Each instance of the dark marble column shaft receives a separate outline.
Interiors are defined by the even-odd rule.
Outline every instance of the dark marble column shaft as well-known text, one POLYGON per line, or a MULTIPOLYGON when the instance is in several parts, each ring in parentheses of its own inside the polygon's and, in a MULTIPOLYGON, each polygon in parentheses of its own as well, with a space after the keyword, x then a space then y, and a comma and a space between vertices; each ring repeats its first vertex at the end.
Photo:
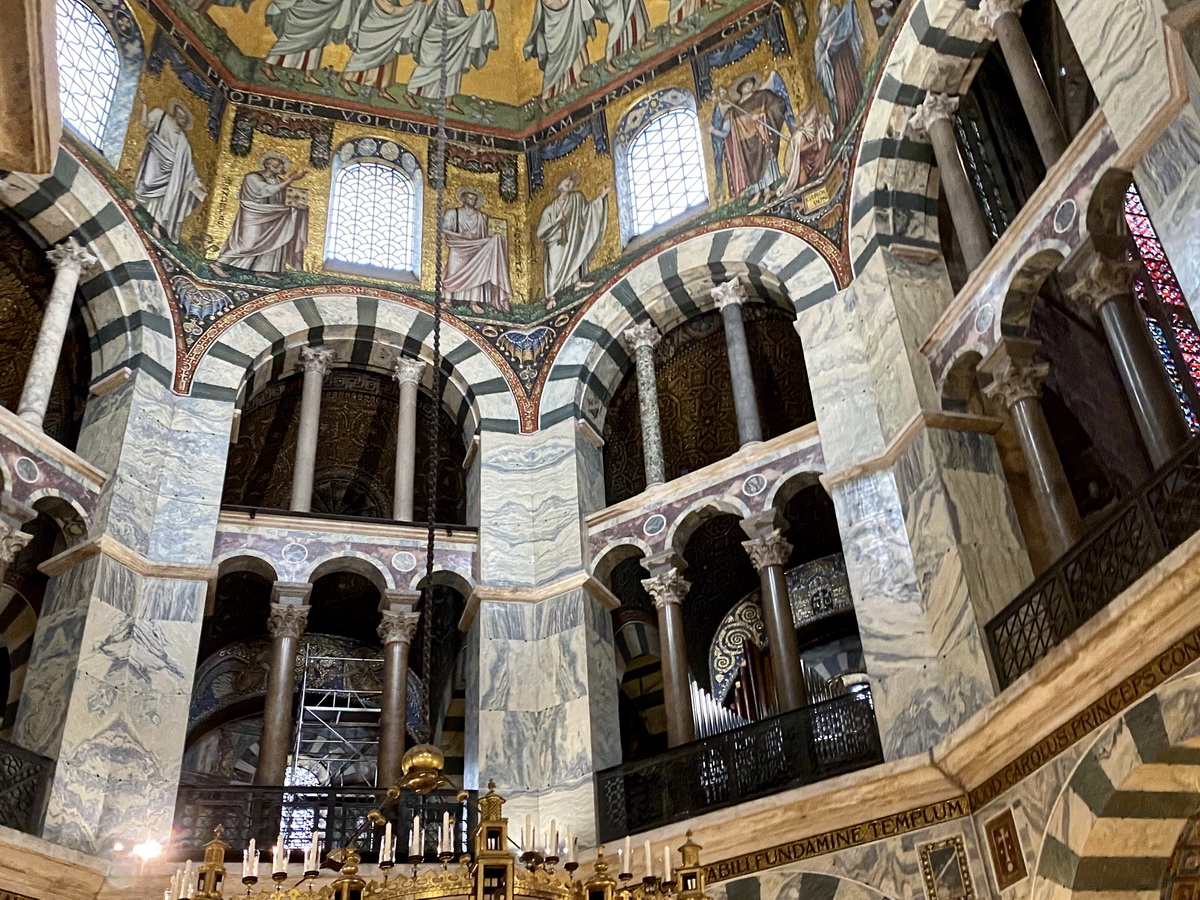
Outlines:
POLYGON ((293 739, 293 696, 295 688, 295 672, 300 638, 305 628, 309 607, 303 604, 311 592, 311 584, 297 584, 276 582, 267 628, 273 640, 264 710, 264 722, 254 783, 259 785, 282 786, 285 782, 289 753, 293 739))
POLYGON ((648 562, 647 568, 653 575, 642 582, 654 601, 657 612, 662 670, 664 685, 664 704, 667 720, 668 744, 671 748, 695 740, 695 725, 691 699, 681 606, 691 585, 683 578, 680 568, 667 564, 653 565, 648 562))
POLYGON ((711 293, 722 314, 740 446, 762 441, 762 430, 744 323, 742 307, 748 298, 745 289, 736 279, 715 287, 711 293))

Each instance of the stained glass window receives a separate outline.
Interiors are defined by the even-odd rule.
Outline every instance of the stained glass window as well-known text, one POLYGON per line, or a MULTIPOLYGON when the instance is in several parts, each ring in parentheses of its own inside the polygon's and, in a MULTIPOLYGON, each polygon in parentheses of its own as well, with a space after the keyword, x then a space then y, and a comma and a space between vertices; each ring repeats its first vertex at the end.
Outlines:
POLYGON ((632 234, 642 234, 709 200, 701 146, 699 125, 695 112, 689 109, 677 109, 651 120, 640 132, 629 147, 626 161, 628 176, 629 206, 633 217, 632 234))
POLYGON ((1200 333, 1162 245, 1157 236, 1136 186, 1131 183, 1125 194, 1125 219, 1133 239, 1135 251, 1145 268, 1145 274, 1134 279, 1134 292, 1146 316, 1147 324, 1190 428, 1194 433, 1200 433, 1200 424, 1188 395, 1200 387, 1200 333), (1182 377, 1188 378, 1192 392, 1184 384, 1182 377), (1179 362, 1185 370, 1181 378, 1179 362), (1163 322, 1169 322, 1169 330, 1164 328, 1163 322))
POLYGON ((120 61, 116 45, 106 26, 94 12, 80 0, 57 0, 56 6, 60 104, 64 121, 97 148, 102 144, 111 111, 120 68, 120 61))
POLYGON ((341 169, 336 176, 330 210, 326 252, 326 259, 352 264, 409 272, 418 271, 419 247, 416 231, 417 209, 417 194, 412 180, 397 167, 383 163, 355 161, 341 169))
MULTIPOLYGON (((290 849, 302 849, 310 846, 312 833, 316 829, 317 823, 316 810, 307 801, 308 797, 291 794, 284 794, 279 834, 283 837, 283 847, 290 849)), ((314 787, 319 785, 320 781, 316 774, 303 766, 288 766, 285 777, 285 784, 289 786, 306 787, 314 787)))

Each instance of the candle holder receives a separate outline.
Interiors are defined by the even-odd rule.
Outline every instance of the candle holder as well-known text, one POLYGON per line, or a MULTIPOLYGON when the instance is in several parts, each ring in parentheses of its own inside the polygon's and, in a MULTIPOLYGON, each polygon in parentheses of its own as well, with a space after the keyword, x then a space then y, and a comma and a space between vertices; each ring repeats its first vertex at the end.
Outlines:
POLYGON ((440 853, 438 857, 442 865, 443 871, 447 871, 450 862, 454 860, 454 855, 452 851, 447 850, 440 853))
POLYGON ((556 855, 549 855, 544 857, 544 865, 548 872, 553 873, 555 868, 561 859, 556 855))
POLYGON ((391 871, 395 866, 395 859, 393 858, 389 859, 380 860, 378 867, 380 871, 384 873, 385 882, 391 871))
POLYGON ((574 878, 574 874, 580 867, 578 862, 573 861, 569 861, 564 864, 564 868, 568 875, 573 880, 574 878))
POLYGON ((418 874, 419 866, 423 861, 423 856, 410 854, 408 861, 412 868, 412 876, 415 880, 418 874))

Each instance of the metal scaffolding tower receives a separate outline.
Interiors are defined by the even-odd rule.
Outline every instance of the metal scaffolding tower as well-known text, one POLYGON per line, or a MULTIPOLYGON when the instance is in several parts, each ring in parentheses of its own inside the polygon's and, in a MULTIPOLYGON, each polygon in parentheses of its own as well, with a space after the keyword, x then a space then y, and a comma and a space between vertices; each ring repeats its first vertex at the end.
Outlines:
POLYGON ((307 647, 303 656, 293 758, 293 767, 310 771, 322 786, 375 786, 377 778, 377 762, 383 671, 382 658, 340 657, 313 655, 307 647))

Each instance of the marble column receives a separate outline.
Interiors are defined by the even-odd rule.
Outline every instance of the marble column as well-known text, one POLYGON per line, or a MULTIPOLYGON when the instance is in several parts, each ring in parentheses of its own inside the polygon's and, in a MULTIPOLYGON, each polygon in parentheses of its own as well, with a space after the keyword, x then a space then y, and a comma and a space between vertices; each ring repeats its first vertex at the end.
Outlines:
POLYGON ((656 375, 654 360, 654 349, 663 338, 650 319, 629 327, 622 335, 623 341, 634 351, 636 371, 645 473, 647 487, 666 482, 656 375))
POLYGON ((1042 384, 1048 375, 1049 365, 1032 360, 1039 342, 1024 338, 1005 338, 980 365, 980 371, 991 376, 991 380, 983 389, 986 396, 998 399, 1009 412, 1027 467, 1031 489, 1044 532, 1054 558, 1060 556, 1076 543, 1082 534, 1082 524, 1056 447, 1040 402, 1042 384))
POLYGON ((39 332, 18 406, 18 416, 40 430, 51 395, 62 347, 68 326, 76 290, 82 273, 98 261, 74 240, 70 238, 47 253, 48 258, 55 268, 55 276, 50 296, 46 304, 39 332))
POLYGON ((730 370, 740 446, 762 441, 762 430, 744 325, 742 306, 748 300, 745 288, 739 281, 735 280, 714 287, 710 293, 722 313, 730 370))
POLYGON ((398 383, 400 392, 397 433, 397 450, 394 487, 393 518, 399 521, 412 522, 414 517, 414 490, 416 447, 416 428, 419 386, 427 363, 418 359, 399 357, 395 361, 394 376, 398 383))
POLYGON ((910 122, 917 131, 928 136, 933 147, 941 181, 941 189, 948 205, 967 268, 972 271, 981 264, 991 249, 990 230, 986 222, 960 153, 956 137, 954 120, 960 99, 943 93, 928 92, 923 102, 911 115, 910 122))
POLYGON ((332 350, 320 347, 306 347, 301 350, 300 359, 303 370, 303 382, 291 502, 291 510, 307 513, 311 508, 313 483, 316 460, 323 381, 331 367, 334 355, 332 350))
POLYGON ((799 643, 788 595, 784 568, 792 552, 792 546, 783 536, 779 514, 773 509, 741 522, 742 528, 751 538, 743 544, 760 576, 762 613, 767 635, 777 708, 782 714, 808 705, 808 698, 801 665, 799 643))
POLYGON ((267 627, 273 640, 264 709, 264 722, 254 783, 259 785, 282 786, 285 782, 289 754, 293 737, 293 696, 295 688, 295 674, 300 638, 304 631, 309 610, 307 602, 313 586, 309 583, 275 582, 267 627))
POLYGON ((7 495, 0 496, 0 586, 4 583, 8 569, 33 536, 21 530, 22 525, 36 518, 36 511, 7 495))
POLYGON ((1068 297, 1095 316, 1103 328, 1136 423, 1155 469, 1167 462, 1191 437, 1174 391, 1132 291, 1134 264, 1125 260, 1114 260, 1097 254, 1067 291, 1068 297))
POLYGON ((405 749, 408 701, 409 651, 418 627, 420 617, 415 608, 420 594, 410 591, 389 591, 385 597, 381 623, 378 632, 383 646, 384 676, 377 768, 377 786, 389 787, 397 783, 401 775, 401 763, 405 749))
POLYGON ((1019 14, 1021 0, 981 0, 977 14, 979 22, 991 30, 1000 46, 1019 98, 1045 166, 1050 168, 1065 151, 1068 141, 1021 25, 1019 14))
POLYGON ((647 559, 644 564, 651 577, 641 581, 653 600, 657 612, 664 691, 664 703, 667 719, 668 744, 671 748, 695 740, 695 727, 691 699, 681 606, 691 586, 682 576, 684 561, 673 553, 658 557, 647 559))

